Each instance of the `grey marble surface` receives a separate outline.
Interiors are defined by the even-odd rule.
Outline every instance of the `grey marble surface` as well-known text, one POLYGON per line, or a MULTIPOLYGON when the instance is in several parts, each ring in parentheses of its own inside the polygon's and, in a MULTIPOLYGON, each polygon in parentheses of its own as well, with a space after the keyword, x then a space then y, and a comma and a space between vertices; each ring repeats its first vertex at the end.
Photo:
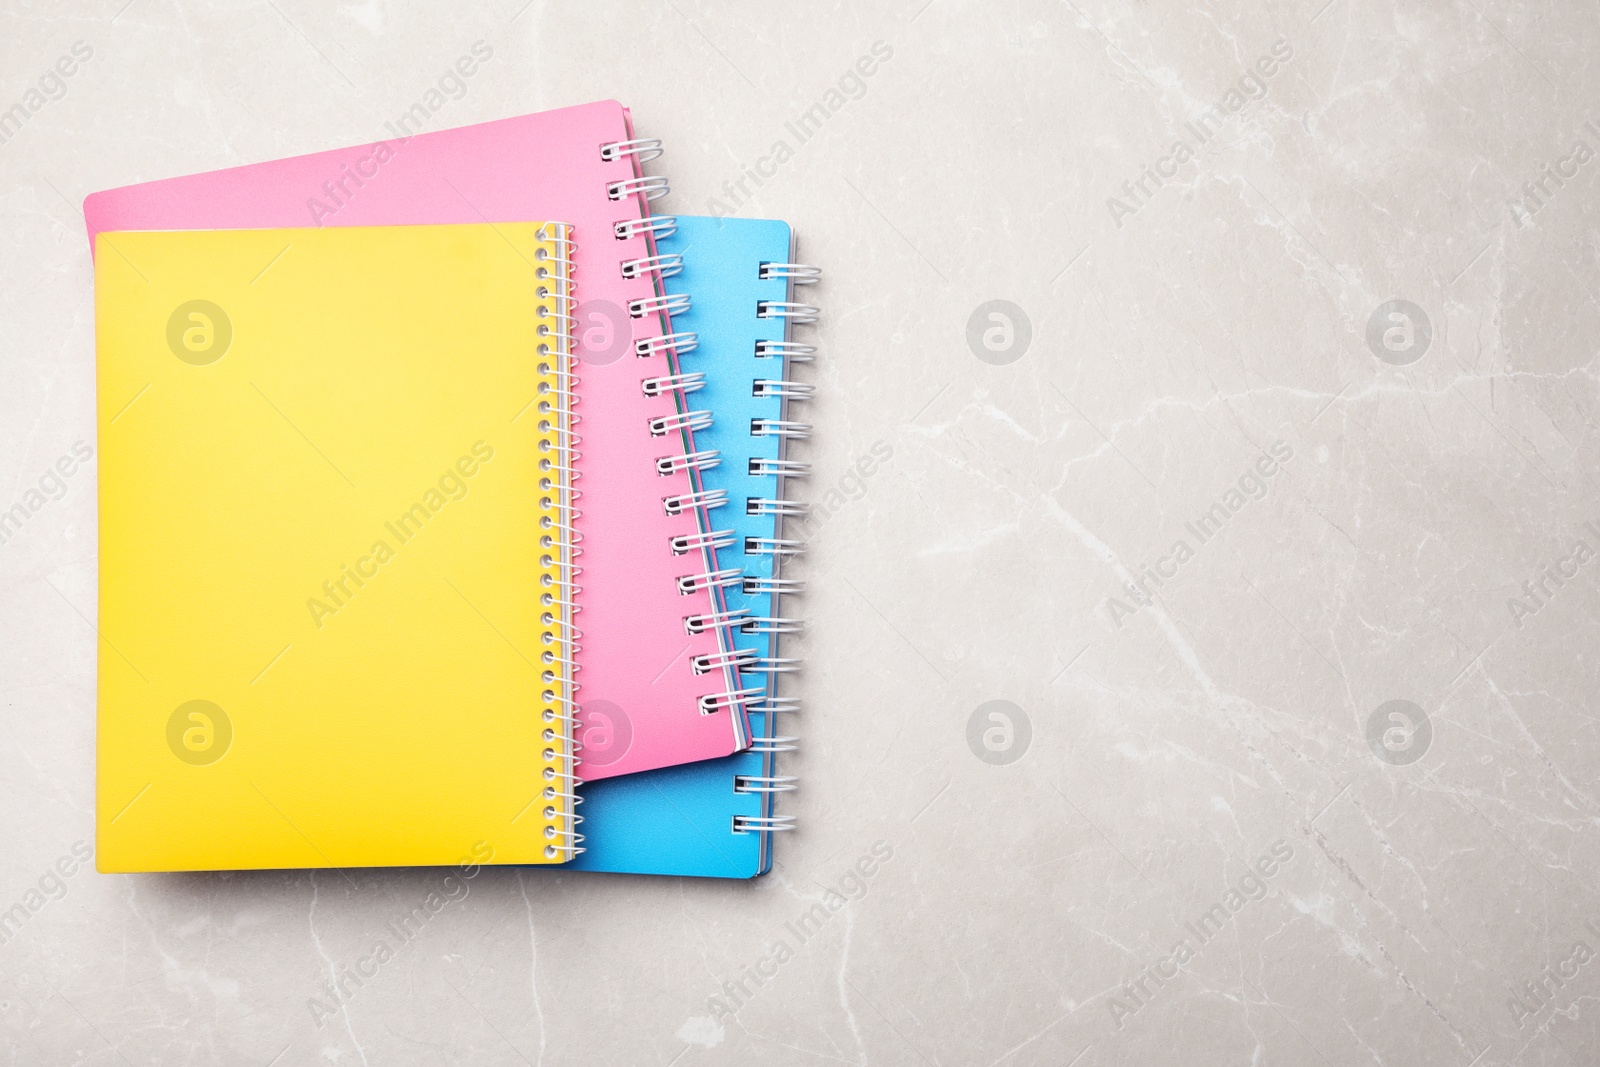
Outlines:
POLYGON ((1600 1062, 1596 634, 1600 500, 1595 491, 1600 22, 1591 4, 1492 0, 1191 5, 924 0, 860 7, 491 3, 458 13, 401 3, 58 3, 0 1, 0 109, 25 106, 0 151, 0 506, 46 497, 0 548, 0 905, 27 915, 0 945, 0 1046, 9 1064, 796 1064, 1579 1065, 1600 1062), (92 843, 96 464, 56 462, 94 446, 91 269, 78 204, 96 188, 377 139, 412 104, 437 98, 436 128, 606 97, 631 105, 641 134, 666 139, 667 211, 785 217, 798 227, 802 259, 826 268, 808 497, 820 508, 809 559, 799 790, 772 875, 749 884, 488 870, 330 1013, 325 986, 440 882, 440 871, 103 877, 78 861, 92 843), (494 54, 460 90, 439 80, 479 40, 494 54), (880 444, 893 458, 867 478, 851 467, 880 444), (59 82, 51 73, 80 40, 91 54, 59 82), (820 103, 823 116, 803 140, 789 124, 820 103))

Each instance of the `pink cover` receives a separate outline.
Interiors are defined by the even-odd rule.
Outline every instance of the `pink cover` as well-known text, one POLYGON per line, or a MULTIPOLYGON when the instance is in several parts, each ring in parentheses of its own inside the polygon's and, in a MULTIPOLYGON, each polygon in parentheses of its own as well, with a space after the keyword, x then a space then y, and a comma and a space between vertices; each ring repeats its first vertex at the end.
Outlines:
MULTIPOLYGON (((605 101, 411 137, 119 188, 90 195, 83 204, 92 249, 100 231, 557 221, 574 226, 576 294, 586 305, 625 310, 629 301, 659 295, 653 277, 625 279, 620 263, 654 254, 644 237, 616 238, 613 224, 649 214, 642 194, 611 200, 607 185, 639 175, 633 155, 606 163, 599 147, 632 138, 630 118, 619 102, 605 101)), ((579 693, 586 744, 580 777, 591 780, 723 756, 749 746, 747 721, 738 704, 702 714, 698 697, 737 689, 737 676, 721 670, 695 675, 690 657, 719 651, 716 633, 687 634, 684 617, 721 610, 720 600, 707 591, 681 595, 675 579, 716 564, 698 552, 674 556, 668 539, 706 528, 704 511, 667 515, 662 498, 694 491, 688 473, 657 474, 655 459, 693 444, 677 434, 652 438, 646 421, 678 410, 675 396, 646 397, 640 379, 673 373, 664 354, 638 358, 625 337, 597 353, 579 349, 581 543, 579 693)), ((664 317, 600 312, 637 340, 670 330, 664 317)))

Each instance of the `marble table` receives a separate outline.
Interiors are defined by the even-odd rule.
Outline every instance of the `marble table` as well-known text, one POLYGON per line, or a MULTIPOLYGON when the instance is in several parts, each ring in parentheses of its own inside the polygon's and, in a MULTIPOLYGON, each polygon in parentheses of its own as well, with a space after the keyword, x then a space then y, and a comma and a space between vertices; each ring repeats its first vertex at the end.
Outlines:
POLYGON ((1579 1065, 1596 1063, 1600 993, 1600 744, 1595 710, 1600 514, 1596 483, 1600 18, 1583 4, 1145 3, 930 0, 868 5, 437 3, 7 2, 0 10, 0 494, 0 765, 0 1061, 11 1064, 566 1064, 1579 1065), (803 261, 823 266, 805 498, 814 503, 796 753, 775 870, 750 884, 487 868, 467 885, 432 870, 112 876, 93 871, 96 541, 92 272, 79 209, 85 194, 109 186, 383 138, 402 116, 439 128, 611 96, 631 105, 640 136, 663 137, 673 192, 657 209, 790 219, 803 261), (433 895, 444 903, 397 936, 394 923, 433 895))

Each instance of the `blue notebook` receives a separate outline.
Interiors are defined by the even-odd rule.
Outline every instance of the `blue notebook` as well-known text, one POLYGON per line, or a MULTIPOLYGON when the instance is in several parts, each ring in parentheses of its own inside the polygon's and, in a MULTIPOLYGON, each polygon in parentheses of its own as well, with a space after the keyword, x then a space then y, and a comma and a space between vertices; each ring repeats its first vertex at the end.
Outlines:
POLYGON ((771 869, 773 836, 793 827, 793 817, 779 814, 775 798, 795 785, 777 772, 777 756, 792 749, 793 738, 783 736, 779 721, 796 709, 794 698, 778 695, 779 679, 799 666, 779 653, 780 637, 799 628, 799 621, 783 616, 782 595, 799 591, 798 583, 781 575, 783 560, 801 550, 798 540, 784 538, 783 519, 804 514, 804 506, 785 499, 784 482, 806 468, 785 456, 789 439, 808 435, 809 425, 793 418, 792 405, 812 388, 789 380, 791 365, 811 359, 814 349, 790 340, 791 326, 816 321, 817 309, 794 301, 794 286, 816 281, 819 271, 792 263, 792 229, 781 221, 678 217, 675 232, 657 237, 656 257, 633 268, 658 273, 667 292, 690 295, 691 307, 671 319, 682 358, 677 379, 655 379, 646 386, 678 392, 684 409, 710 411, 711 427, 696 431, 694 455, 702 488, 725 498, 710 509, 719 569, 690 579, 721 587, 729 610, 744 616, 731 631, 734 649, 696 663, 696 670, 720 670, 719 657, 735 658, 749 711, 753 746, 738 755, 580 785, 584 853, 563 867, 582 870, 734 878, 751 878, 771 869))

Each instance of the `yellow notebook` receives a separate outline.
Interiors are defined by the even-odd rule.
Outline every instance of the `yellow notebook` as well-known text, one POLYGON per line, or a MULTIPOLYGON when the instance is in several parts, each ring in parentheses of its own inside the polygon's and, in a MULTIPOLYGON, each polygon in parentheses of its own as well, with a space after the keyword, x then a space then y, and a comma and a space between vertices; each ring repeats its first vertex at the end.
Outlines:
POLYGON ((570 429, 570 246, 564 225, 516 224, 99 234, 96 261, 100 530, 97 864, 106 872, 558 862, 574 853, 570 732, 570 429))

